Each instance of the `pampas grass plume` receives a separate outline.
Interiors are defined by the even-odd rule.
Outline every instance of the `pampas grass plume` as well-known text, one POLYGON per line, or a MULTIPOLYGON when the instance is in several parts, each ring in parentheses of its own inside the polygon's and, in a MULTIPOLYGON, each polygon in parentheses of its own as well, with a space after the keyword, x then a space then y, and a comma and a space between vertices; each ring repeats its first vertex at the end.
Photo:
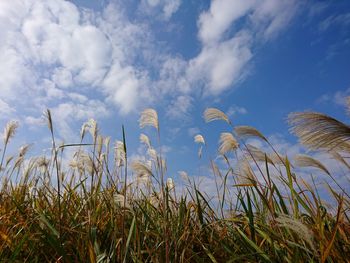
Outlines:
POLYGON ((3 136, 3 140, 5 145, 7 145, 9 141, 12 137, 14 137, 16 131, 19 125, 17 121, 11 121, 9 122, 8 122, 4 129, 3 136))
POLYGON ((150 140, 148 136, 142 133, 141 133, 139 138, 140 142, 144 144, 149 148, 151 148, 151 145, 150 140))
POLYGON ((256 137, 261 139, 265 141, 267 141, 266 137, 259 131, 255 128, 250 126, 236 126, 234 129, 235 132, 238 137, 241 138, 256 137))
POLYGON ((330 175, 330 173, 326 167, 319 161, 308 155, 303 154, 299 154, 294 157, 295 164, 300 167, 312 167, 317 168, 321 170, 327 174, 330 175))
POLYGON ((199 134, 198 134, 194 136, 194 142, 197 143, 205 144, 205 141, 203 136, 199 134))
POLYGON ((206 122, 210 122, 216 120, 222 120, 230 124, 232 123, 230 121, 226 114, 219 110, 215 108, 207 108, 204 112, 204 118, 206 122))
POLYGON ((158 114, 157 113, 154 109, 148 108, 149 109, 145 109, 141 114, 139 121, 140 128, 143 128, 147 126, 151 126, 159 130, 158 114))
POLYGON ((219 149, 219 153, 223 155, 231 151, 233 151, 237 149, 239 145, 237 141, 233 136, 231 133, 223 132, 225 133, 221 133, 220 139, 219 143, 220 143, 219 149))

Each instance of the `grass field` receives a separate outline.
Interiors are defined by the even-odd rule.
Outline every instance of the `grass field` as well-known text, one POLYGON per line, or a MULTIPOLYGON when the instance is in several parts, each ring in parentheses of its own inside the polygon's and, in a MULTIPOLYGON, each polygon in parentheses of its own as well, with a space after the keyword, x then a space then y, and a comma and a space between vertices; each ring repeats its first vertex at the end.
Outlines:
MULTIPOLYGON (((140 140, 148 150, 145 161, 128 161, 126 134, 121 141, 112 144, 108 138, 100 137, 96 121, 91 120, 82 127, 80 144, 60 145, 55 141, 55 126, 49 110, 45 114, 52 140, 52 156, 33 157, 27 154, 28 146, 22 147, 15 156, 7 156, 7 150, 18 126, 17 122, 9 122, 4 131, 1 155, 0 222, 0 262, 350 262, 350 247, 349 194, 346 186, 339 183, 336 175, 331 172, 319 161, 308 155, 300 155, 292 159, 279 153, 264 135, 250 126, 234 126, 226 115, 218 109, 210 108, 204 112, 205 121, 226 121, 230 132, 221 133, 218 152, 221 161, 210 161, 208 165, 215 176, 217 191, 215 202, 199 189, 193 178, 182 171, 184 191, 180 192, 172 179, 167 177, 166 164, 159 149, 160 136, 157 112, 151 109, 141 112, 140 127, 150 126, 159 140, 155 145, 151 145, 148 135, 142 134, 140 140), (310 167, 326 175, 330 180, 327 186, 314 183, 317 178, 309 176, 310 181, 296 172, 310 167), (260 139, 270 150, 266 152, 246 143, 249 138, 260 139), (72 160, 62 160, 63 152, 69 147, 77 150, 72 160), (320 193, 321 187, 329 191, 327 197, 320 193), (333 207, 326 206, 330 199, 333 207)), ((350 127, 328 116, 313 112, 289 114, 290 129, 310 150, 326 152, 349 172, 350 167, 347 158, 350 151, 350 127)), ((202 135, 196 135, 195 140, 199 148, 199 158, 206 142, 202 135)))

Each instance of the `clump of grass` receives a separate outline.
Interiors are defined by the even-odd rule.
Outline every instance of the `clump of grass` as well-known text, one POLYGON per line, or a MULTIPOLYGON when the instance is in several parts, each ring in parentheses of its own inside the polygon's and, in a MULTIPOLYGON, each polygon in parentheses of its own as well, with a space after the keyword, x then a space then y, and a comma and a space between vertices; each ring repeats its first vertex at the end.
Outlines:
MULTIPOLYGON (((161 149, 158 115, 154 109, 148 109, 142 112, 139 127, 151 126, 156 129, 157 145, 152 145, 148 135, 140 134, 140 142, 148 148, 143 159, 129 163, 127 152, 127 138, 123 127, 122 139, 111 145, 110 138, 100 136, 96 121, 91 120, 84 124, 81 131, 81 142, 74 144, 56 145, 54 134, 54 119, 47 110, 47 117, 52 140, 52 156, 28 157, 28 146, 22 146, 17 156, 6 156, 6 149, 18 125, 11 121, 5 128, 0 176, 2 180, 0 191, 0 258, 3 262, 231 262, 346 262, 350 257, 350 245, 349 198, 346 188, 333 189, 330 183, 326 186, 330 191, 330 196, 327 200, 311 176, 309 181, 298 175, 286 156, 280 155, 261 132, 250 126, 234 126, 228 116, 218 109, 210 108, 204 112, 205 121, 223 120, 233 132, 221 133, 218 152, 225 165, 220 160, 210 160, 217 188, 217 196, 214 202, 201 191, 193 178, 183 171, 179 172, 187 189, 180 196, 173 178, 167 178, 166 165, 161 152, 154 149, 161 149), (250 145, 245 141, 252 137, 261 139, 268 148, 260 149, 250 145), (76 147, 72 160, 63 162, 62 155, 66 147, 76 147), (329 198, 333 199, 333 209, 326 209, 329 198)), ((334 119, 321 115, 305 113, 290 114, 294 132, 301 137, 302 142, 314 149, 330 151, 333 157, 350 170, 343 152, 347 149, 347 126, 334 119), (330 139, 327 143, 320 141, 326 138, 330 139)), ((296 157, 295 168, 315 167, 323 171, 336 182, 336 177, 320 162, 309 156, 301 155, 296 157)), ((199 158, 202 153, 202 146, 208 143, 201 134, 193 138, 200 146, 199 158)))

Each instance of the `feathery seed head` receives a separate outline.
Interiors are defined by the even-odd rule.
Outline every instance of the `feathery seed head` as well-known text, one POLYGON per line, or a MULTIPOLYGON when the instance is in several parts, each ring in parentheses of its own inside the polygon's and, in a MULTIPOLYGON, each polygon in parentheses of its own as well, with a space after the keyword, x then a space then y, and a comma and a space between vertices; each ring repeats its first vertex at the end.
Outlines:
POLYGON ((96 138, 97 139, 98 130, 98 126, 96 121, 93 119, 89 119, 88 121, 84 123, 81 129, 81 138, 82 140, 85 134, 85 133, 87 129, 93 138, 95 142, 96 138))
POLYGON ((220 139, 219 143, 220 143, 219 149, 219 153, 222 155, 223 155, 231 151, 233 151, 237 149, 239 145, 238 143, 231 133, 223 132, 225 133, 221 133, 220 139))
POLYGON ((151 166, 147 163, 142 162, 139 160, 131 162, 131 167, 133 171, 134 171, 137 176, 152 176, 151 166))
POLYGON ((52 119, 51 112, 48 108, 44 113, 44 116, 47 120, 48 127, 51 132, 53 132, 53 124, 52 119))
POLYGON ((3 140, 5 145, 8 144, 9 140, 13 137, 19 125, 17 121, 11 121, 9 122, 8 122, 4 129, 3 136, 3 140))
POLYGON ((281 214, 276 218, 278 225, 289 229, 296 233, 299 237, 307 243, 308 243, 311 249, 315 251, 316 251, 316 249, 314 245, 314 237, 313 232, 309 230, 309 229, 305 224, 298 220, 287 215, 281 214))
POLYGON ((327 115, 315 112, 297 112, 289 114, 288 119, 289 123, 291 126, 291 132, 299 137, 300 142, 312 150, 327 150, 325 151, 337 150, 350 152, 350 127, 347 125, 327 115))
POLYGON ((30 147, 30 145, 28 144, 21 146, 19 150, 19 156, 22 157, 27 153, 30 147))
POLYGON ((159 130, 158 115, 156 111, 154 109, 148 108, 149 109, 145 109, 141 114, 139 121, 140 128, 143 128, 147 126, 152 126, 158 130, 159 130))
POLYGON ((312 167, 317 168, 321 170, 327 174, 330 175, 330 173, 326 167, 319 161, 310 156, 303 154, 299 154, 294 157, 295 163, 297 166, 302 167, 312 167))
POLYGON ((175 186, 174 182, 172 178, 167 178, 166 185, 169 191, 175 188, 175 186))
POLYGON ((205 144, 205 141, 203 136, 199 134, 198 134, 194 136, 194 142, 197 143, 205 144))
POLYGON ((151 177, 148 175, 140 175, 138 176, 137 176, 136 180, 137 184, 139 184, 150 185, 151 183, 151 177))
POLYGON ((184 171, 179 171, 178 173, 183 180, 185 181, 189 181, 189 177, 187 173, 184 171))
POLYGON ((97 138, 97 143, 96 141, 97 145, 97 153, 100 154, 101 154, 103 146, 103 142, 104 140, 102 136, 100 135, 98 135, 97 138))
POLYGON ((41 156, 37 158, 36 161, 36 166, 40 168, 42 167, 47 168, 49 165, 50 161, 44 156, 41 156))
MULTIPOLYGON (((205 141, 202 135, 198 134, 194 137, 195 144, 196 143, 202 144, 205 145, 205 141)), ((202 145, 199 147, 198 154, 199 158, 201 158, 202 154, 202 145)))
POLYGON ((245 185, 252 185, 257 183, 257 180, 255 175, 249 163, 246 159, 241 159, 239 163, 239 168, 240 170, 239 175, 241 175, 237 178, 240 184, 245 185))
POLYGON ((124 143, 121 141, 117 141, 116 140, 114 149, 115 151, 115 160, 118 168, 119 167, 124 166, 126 159, 126 154, 124 148, 124 143))
POLYGON ((262 151, 258 148, 252 145, 248 144, 247 145, 247 149, 248 153, 247 156, 256 160, 257 161, 261 162, 265 162, 265 160, 269 163, 273 164, 273 162, 267 153, 266 153, 262 151), (266 160, 265 158, 266 155, 266 160))
POLYGON ((109 136, 104 139, 104 144, 106 148, 106 149, 110 149, 109 148, 111 137, 109 136))
POLYGON ((148 136, 142 133, 141 133, 139 138, 141 143, 145 144, 149 149, 151 146, 150 140, 148 136))
POLYGON ((204 112, 204 118, 206 122, 210 122, 216 120, 222 120, 230 124, 232 123, 230 121, 226 114, 219 110, 215 108, 207 108, 204 112))
POLYGON ((147 152, 148 152, 148 154, 154 162, 155 161, 157 160, 157 151, 153 148, 149 148, 147 152))
POLYGON ((255 128, 250 126, 236 126, 234 129, 235 133, 238 137, 244 139, 242 138, 256 137, 261 139, 265 141, 267 141, 266 137, 259 131, 255 128))

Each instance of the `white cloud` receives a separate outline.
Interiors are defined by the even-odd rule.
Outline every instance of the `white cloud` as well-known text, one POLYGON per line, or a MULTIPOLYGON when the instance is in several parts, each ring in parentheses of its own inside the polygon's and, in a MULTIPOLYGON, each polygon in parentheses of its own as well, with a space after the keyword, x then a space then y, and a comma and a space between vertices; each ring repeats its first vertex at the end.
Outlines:
POLYGON ((52 115, 56 128, 54 129, 58 132, 62 139, 72 141, 78 136, 79 129, 75 130, 73 128, 78 120, 81 124, 88 119, 92 118, 97 120, 109 115, 109 111, 104 103, 96 100, 89 100, 86 104, 69 102, 59 104, 59 105, 51 109, 52 115))
MULTIPOLYGON (((186 115, 191 106, 193 97, 200 94, 218 95, 241 81, 248 74, 247 67, 254 54, 253 48, 259 41, 259 31, 269 35, 282 29, 291 19, 293 12, 285 14, 285 9, 294 6, 295 1, 252 0, 237 2, 233 8, 232 1, 222 0, 212 1, 209 10, 203 12, 198 19, 198 35, 201 41, 201 49, 198 55, 188 59, 175 55, 160 47, 152 32, 151 23, 147 19, 154 19, 153 15, 144 20, 130 20, 121 3, 108 4, 100 12, 79 8, 71 2, 59 0, 14 0, 10 2, 0 1, 0 73, 2 77, 0 80, 2 108, 12 113, 34 125, 36 116, 46 108, 50 108, 61 114, 62 134, 68 134, 68 124, 81 119, 81 111, 103 117, 108 115, 112 106, 123 114, 137 111, 142 107, 153 104, 162 99, 170 100, 170 104, 178 111, 168 111, 169 116, 186 115), (98 109, 92 113, 90 108, 97 105, 98 109), (234 23, 241 19, 243 23, 234 23), (100 107, 103 103, 104 109, 100 107)), ((160 11, 162 19, 169 19, 180 8, 181 0, 143 0, 139 7, 148 7, 151 13, 160 11)))
POLYGON ((169 19, 179 8, 181 4, 181 0, 166 0, 165 3, 163 7, 163 12, 165 19, 169 19))
POLYGON ((63 67, 59 67, 59 68, 54 69, 52 76, 52 81, 56 83, 59 87, 63 88, 67 88, 72 86, 73 84, 73 77, 71 71, 63 67))
POLYGON ((236 83, 244 77, 243 69, 252 57, 252 54, 250 49, 251 43, 251 37, 248 32, 243 31, 238 33, 231 39, 219 43, 213 46, 204 46, 200 54, 189 62, 189 66, 187 74, 189 79, 193 82, 201 82, 205 83, 206 91, 210 94, 218 95, 219 94, 230 86, 236 83))
POLYGON ((198 36, 202 43, 202 49, 199 55, 189 61, 188 78, 196 83, 198 82, 203 83, 206 87, 205 93, 217 95, 238 83, 241 80, 249 73, 247 66, 253 55, 253 47, 262 41, 266 41, 277 35, 283 28, 287 26, 297 11, 298 4, 296 0, 265 0, 261 1, 253 0, 243 1, 217 0, 211 2, 209 10, 202 13, 198 20, 199 31, 198 36))
MULTIPOLYGON (((69 134, 67 125, 75 120, 80 120, 82 111, 87 112, 84 117, 91 115, 90 107, 103 104, 103 100, 115 106, 123 113, 127 113, 135 109, 140 99, 148 95, 146 87, 147 73, 133 66, 133 60, 136 56, 137 50, 143 50, 139 47, 147 44, 147 34, 143 33, 142 26, 131 23, 116 6, 110 5, 104 9, 102 14, 94 13, 90 10, 79 10, 72 2, 62 1, 42 1, 17 0, 10 2, 1 2, 0 21, 0 42, 0 72, 2 76, 0 80, 2 109, 10 111, 14 105, 23 109, 17 113, 22 116, 28 124, 37 124, 34 116, 40 114, 46 107, 60 113, 57 121, 62 121, 61 134, 69 134), (101 99, 99 102, 96 97, 101 99)), ((96 116, 106 116, 108 111, 99 106, 94 112, 96 116)))
POLYGON ((192 106, 192 98, 188 96, 180 95, 182 96, 179 96, 171 102, 167 110, 167 116, 168 116, 173 119, 182 119, 186 118, 188 112, 192 106))
POLYGON ((330 102, 343 107, 346 107, 347 105, 346 99, 350 96, 350 88, 343 90, 339 90, 332 94, 324 94, 319 98, 317 100, 318 103, 330 102))
POLYGON ((161 66, 159 78, 157 85, 158 86, 157 91, 164 95, 168 93, 174 93, 178 92, 186 94, 191 92, 191 86, 188 79, 186 75, 186 71, 188 67, 188 62, 180 57, 175 57, 169 56, 164 59, 164 61, 161 66))
POLYGON ((32 128, 36 127, 41 126, 45 124, 45 122, 44 118, 40 117, 34 118, 36 117, 30 116, 26 116, 24 119, 25 124, 30 125, 28 126, 32 128))
POLYGON ((257 1, 255 6, 254 11, 251 15, 250 18, 255 27, 258 33, 264 35, 265 39, 269 39, 277 35, 281 30, 287 26, 296 13, 300 3, 296 0, 265 0, 263 1, 257 1))
POLYGON ((191 138, 192 137, 195 135, 200 133, 200 129, 197 127, 190 127, 192 128, 188 128, 188 134, 191 138))
MULTIPOLYGON (((141 98, 145 99, 148 97, 148 99, 152 99, 152 97, 148 96, 147 88, 145 84, 147 83, 147 76, 142 75, 142 73, 136 72, 133 67, 120 68, 118 65, 114 65, 109 72, 105 79, 104 78, 103 84, 105 91, 108 95, 108 99, 118 105, 122 114, 125 114, 137 110, 136 106, 138 105, 141 98)), ((147 102, 150 103, 151 101, 147 102)))
POLYGON ((198 21, 199 27, 199 37, 204 44, 208 44, 214 42, 216 42, 220 40, 224 32, 228 30, 233 22, 246 15, 249 10, 254 6, 255 2, 254 0, 237 1, 233 2, 232 0, 218 0, 212 1, 208 11, 201 14, 198 21))
POLYGON ((141 12, 152 15, 155 15, 161 11, 161 16, 158 17, 164 20, 169 20, 172 16, 173 14, 177 12, 181 4, 181 0, 142 0, 140 4, 140 8, 141 12))
POLYGON ((9 106, 6 102, 1 99, 0 100, 0 119, 6 118, 16 111, 15 109, 9 106))
POLYGON ((234 105, 232 105, 232 107, 231 105, 226 113, 229 117, 232 117, 238 114, 245 115, 243 114, 247 114, 247 112, 248 112, 246 108, 240 106, 234 105))

